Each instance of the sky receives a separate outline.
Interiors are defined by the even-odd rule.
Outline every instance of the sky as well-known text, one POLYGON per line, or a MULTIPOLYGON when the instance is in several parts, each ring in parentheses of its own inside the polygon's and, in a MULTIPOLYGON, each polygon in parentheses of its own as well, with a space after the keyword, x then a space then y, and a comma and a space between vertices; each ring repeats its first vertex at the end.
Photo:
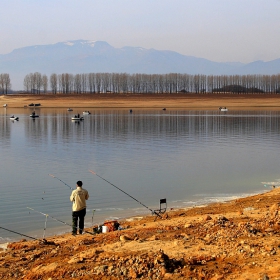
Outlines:
POLYGON ((72 40, 81 40, 105 41, 114 47, 119 48, 126 46, 141 47, 149 49, 170 50, 186 55, 204 58, 218 62, 241 62, 246 63, 258 60, 269 61, 280 57, 280 0, 1 0, 0 17, 0 54, 6 54, 15 49, 27 46, 52 44, 72 40))

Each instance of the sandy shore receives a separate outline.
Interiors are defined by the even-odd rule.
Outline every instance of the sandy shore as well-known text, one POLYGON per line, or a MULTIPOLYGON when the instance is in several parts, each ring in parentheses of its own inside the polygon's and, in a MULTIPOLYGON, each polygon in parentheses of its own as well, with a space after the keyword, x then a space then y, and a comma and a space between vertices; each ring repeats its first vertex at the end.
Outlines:
POLYGON ((23 240, 9 244, 7 250, 0 252, 0 279, 86 279, 210 279, 214 280, 231 279, 249 280, 279 279, 280 271, 279 257, 280 253, 280 214, 279 210, 280 188, 276 188, 265 193, 235 200, 229 202, 213 204, 206 206, 187 209, 168 210, 161 219, 154 220, 154 216, 141 217, 120 221, 123 230, 97 234, 93 235, 93 229, 88 227, 86 234, 74 236, 67 234, 50 237, 44 242, 40 240, 31 241, 23 240))
POLYGON ((125 95, 103 94, 76 94, 66 95, 60 94, 54 95, 50 94, 32 95, 20 94, 22 95, 12 95, 0 96, 0 106, 7 104, 8 107, 15 108, 20 108, 28 105, 32 103, 40 103, 42 108, 119 108, 129 108, 133 109, 140 108, 164 108, 168 109, 177 108, 204 110, 207 109, 216 110, 220 107, 226 107, 230 110, 276 110, 280 109, 280 95, 216 95, 211 94, 207 95, 185 94, 171 94, 151 95, 147 94, 139 95, 125 95))

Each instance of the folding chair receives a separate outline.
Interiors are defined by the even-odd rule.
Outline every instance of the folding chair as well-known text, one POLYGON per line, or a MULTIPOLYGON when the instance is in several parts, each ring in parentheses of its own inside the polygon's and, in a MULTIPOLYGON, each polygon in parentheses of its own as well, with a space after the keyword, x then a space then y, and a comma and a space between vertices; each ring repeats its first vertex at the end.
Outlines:
POLYGON ((160 199, 160 208, 156 210, 153 211, 156 216, 154 222, 158 217, 162 218, 162 216, 161 215, 165 213, 167 208, 167 201, 165 197, 164 199, 160 199))

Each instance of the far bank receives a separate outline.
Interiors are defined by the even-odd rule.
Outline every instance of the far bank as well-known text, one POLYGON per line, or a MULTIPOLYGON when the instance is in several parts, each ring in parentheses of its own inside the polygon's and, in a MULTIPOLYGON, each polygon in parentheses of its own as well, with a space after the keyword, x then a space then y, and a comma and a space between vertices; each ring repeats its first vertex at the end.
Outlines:
POLYGON ((24 94, 2 95, 0 98, 0 107, 7 103, 7 107, 15 108, 19 108, 27 106, 32 103, 40 103, 43 108, 115 108, 131 108, 152 109, 157 108, 166 109, 170 108, 175 109, 214 110, 218 110, 219 107, 226 107, 230 110, 276 110, 280 109, 280 95, 276 94, 246 94, 242 95, 226 94, 154 94, 114 94, 109 94, 51 94, 24 94))

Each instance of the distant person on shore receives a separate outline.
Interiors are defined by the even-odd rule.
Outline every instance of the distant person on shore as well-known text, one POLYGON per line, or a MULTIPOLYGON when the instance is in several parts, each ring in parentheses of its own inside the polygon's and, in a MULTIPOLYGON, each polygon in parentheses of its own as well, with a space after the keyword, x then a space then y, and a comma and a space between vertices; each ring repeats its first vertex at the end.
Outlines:
POLYGON ((79 225, 78 230, 79 228, 79 234, 83 234, 84 224, 84 220, 86 213, 86 200, 88 200, 89 196, 89 195, 87 190, 82 188, 83 184, 82 181, 77 181, 76 185, 76 189, 72 191, 72 193, 69 200, 73 202, 72 209, 72 235, 76 235, 77 233, 77 226, 79 225))

